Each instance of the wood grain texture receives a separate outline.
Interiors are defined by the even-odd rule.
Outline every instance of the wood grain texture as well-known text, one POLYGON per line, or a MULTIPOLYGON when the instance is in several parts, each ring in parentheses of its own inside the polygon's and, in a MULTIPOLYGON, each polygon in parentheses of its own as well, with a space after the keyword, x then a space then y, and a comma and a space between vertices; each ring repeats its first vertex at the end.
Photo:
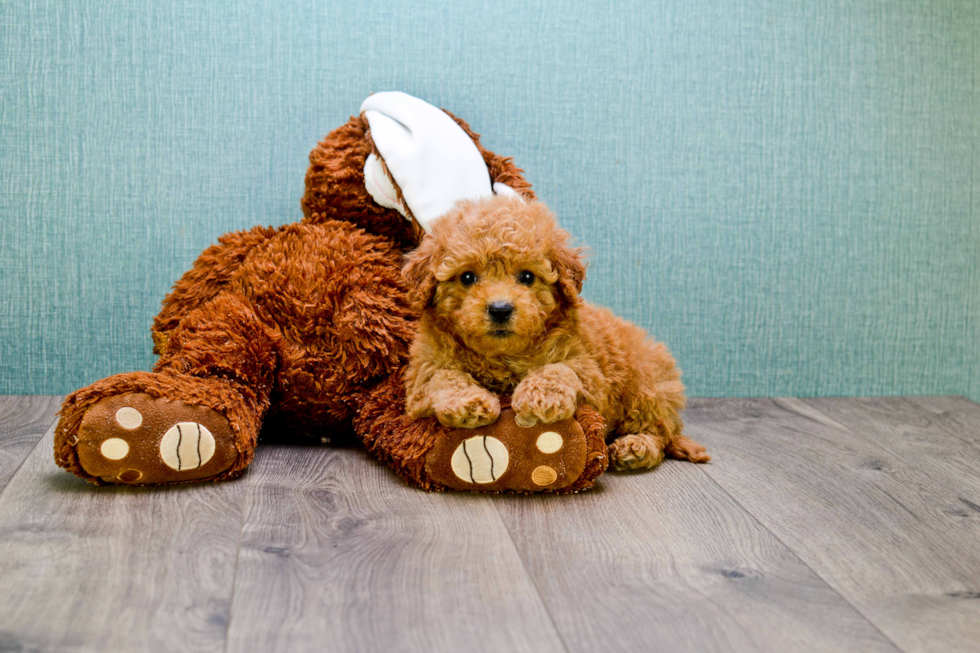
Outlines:
POLYGON ((563 651, 562 644, 489 497, 458 493, 430 494, 405 486, 391 472, 359 451, 272 446, 261 449, 248 477, 249 491, 228 640, 228 651, 563 651))
POLYGON ((0 396, 0 494, 7 485, 10 479, 19 468, 55 419, 62 397, 58 396, 9 396, 0 396))
POLYGON ((704 470, 722 487, 904 651, 976 651, 980 640, 980 521, 980 478, 977 473, 976 430, 968 433, 964 422, 950 419, 949 411, 964 421, 977 410, 958 402, 945 413, 929 400, 782 400, 701 400, 693 402, 687 417, 689 433, 709 446, 716 462, 704 470))
POLYGON ((77 651, 219 651, 223 649, 240 531, 244 487, 238 482, 157 488, 94 487, 56 467, 52 458, 52 434, 49 429, 0 497, 0 578, 6 591, 0 593, 0 650, 77 651))
POLYGON ((605 475, 597 491, 572 497, 499 497, 495 501, 529 571, 570 651, 893 651, 895 647, 694 465, 670 461, 651 473, 605 475))
POLYGON ((54 467, 50 429, 19 467, 16 458, 57 409, 57 398, 0 399, 0 471, 11 479, 0 496, 0 583, 7 591, 0 594, 0 650, 187 651, 421 650, 426 651, 839 651, 974 651, 980 638, 980 405, 957 397, 922 398, 779 400, 694 400, 687 415, 688 431, 709 446, 715 461, 706 467, 669 461, 653 473, 606 475, 594 492, 568 497, 429 494, 404 486, 391 472, 359 450, 264 445, 246 477, 229 483, 143 489, 91 486, 54 467))

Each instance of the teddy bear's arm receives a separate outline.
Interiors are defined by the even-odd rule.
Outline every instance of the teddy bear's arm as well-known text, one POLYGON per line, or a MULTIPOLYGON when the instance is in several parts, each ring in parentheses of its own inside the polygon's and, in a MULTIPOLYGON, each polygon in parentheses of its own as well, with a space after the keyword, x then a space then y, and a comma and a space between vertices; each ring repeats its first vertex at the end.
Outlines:
POLYGON ((160 313, 156 316, 152 329, 155 355, 160 355, 165 348, 170 333, 187 314, 218 295, 252 249, 265 242, 275 234, 276 229, 271 227, 256 227, 250 230, 227 233, 218 239, 218 243, 207 248, 198 258, 193 265, 175 284, 172 291, 164 298, 160 313))

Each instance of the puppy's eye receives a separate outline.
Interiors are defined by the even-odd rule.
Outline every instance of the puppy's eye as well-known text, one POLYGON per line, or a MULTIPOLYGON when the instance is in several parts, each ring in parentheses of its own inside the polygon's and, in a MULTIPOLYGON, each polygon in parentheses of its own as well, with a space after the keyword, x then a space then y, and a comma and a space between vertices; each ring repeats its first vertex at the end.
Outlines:
POLYGON ((529 286, 533 285, 536 279, 534 274, 529 271, 522 271, 518 276, 518 281, 522 284, 529 286))
POLYGON ((465 272, 460 275, 459 279, 460 283, 464 286, 471 286, 478 280, 475 274, 471 272, 465 272))

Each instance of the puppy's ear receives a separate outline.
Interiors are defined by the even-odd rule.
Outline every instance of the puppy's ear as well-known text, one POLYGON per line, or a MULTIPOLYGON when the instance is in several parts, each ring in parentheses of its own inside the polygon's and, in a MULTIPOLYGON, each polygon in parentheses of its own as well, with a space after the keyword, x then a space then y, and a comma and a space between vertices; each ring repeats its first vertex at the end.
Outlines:
POLYGON ((425 236, 416 250, 407 255, 405 265, 402 270, 402 274, 407 286, 409 301, 414 311, 420 313, 431 305, 434 298, 437 283, 434 272, 433 263, 437 247, 435 240, 430 236, 425 236))
POLYGON ((572 248, 562 243, 557 249, 554 263, 558 277, 557 282, 557 287, 561 301, 567 306, 573 306, 579 303, 579 295, 582 289, 586 274, 586 267, 584 261, 583 249, 577 248, 572 248))

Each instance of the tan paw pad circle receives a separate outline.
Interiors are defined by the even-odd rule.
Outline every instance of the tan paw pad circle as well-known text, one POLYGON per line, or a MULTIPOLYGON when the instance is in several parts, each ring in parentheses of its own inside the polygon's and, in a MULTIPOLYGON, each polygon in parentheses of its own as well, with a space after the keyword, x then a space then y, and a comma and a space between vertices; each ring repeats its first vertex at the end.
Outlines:
POLYGON ((129 444, 124 440, 120 438, 109 438, 102 442, 100 449, 102 456, 110 460, 120 460, 124 458, 128 455, 130 448, 129 444))
POLYGON ((172 469, 178 471, 190 470, 199 468, 208 462, 213 456, 215 452, 215 439, 211 432, 204 426, 195 422, 181 422, 170 428, 164 435, 160 443, 160 457, 165 464, 172 469))
POLYGON ((546 431, 537 438, 536 446, 540 452, 547 454, 554 453, 561 449, 564 443, 560 434, 553 431, 546 431))
POLYGON ((468 483, 484 484, 494 482, 503 475, 509 465, 509 453, 504 444, 496 438, 489 436, 473 436, 463 441, 456 449, 451 459, 451 466, 454 473, 458 478, 468 483))
POLYGON ((544 486, 551 484, 557 479, 557 471, 548 466, 539 466, 533 470, 531 477, 533 482, 537 485, 544 486))
POLYGON ((126 470, 117 475, 117 478, 121 481, 128 483, 133 483, 138 481, 142 478, 143 474, 138 470, 126 470))
POLYGON ((133 430, 139 427, 143 421, 143 416, 137 409, 130 407, 121 407, 115 414, 115 421, 123 428, 129 430, 133 430))

